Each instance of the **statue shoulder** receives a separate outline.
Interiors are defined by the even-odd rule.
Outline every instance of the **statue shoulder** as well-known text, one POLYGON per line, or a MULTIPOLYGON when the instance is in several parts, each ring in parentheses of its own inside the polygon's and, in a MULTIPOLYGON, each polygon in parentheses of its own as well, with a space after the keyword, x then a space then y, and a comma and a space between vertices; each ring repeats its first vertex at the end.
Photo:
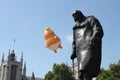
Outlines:
POLYGON ((99 22, 97 18, 95 16, 91 15, 92 16, 88 16, 87 19, 90 23, 98 23, 99 22))
POLYGON ((97 19, 95 16, 91 15, 92 16, 88 16, 87 19, 87 20, 92 21, 98 20, 97 19))

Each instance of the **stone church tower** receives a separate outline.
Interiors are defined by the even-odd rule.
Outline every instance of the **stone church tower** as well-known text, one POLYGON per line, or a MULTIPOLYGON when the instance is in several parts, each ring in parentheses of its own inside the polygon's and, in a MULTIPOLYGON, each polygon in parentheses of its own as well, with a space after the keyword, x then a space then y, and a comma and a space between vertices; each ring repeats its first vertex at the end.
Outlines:
POLYGON ((31 80, 35 80, 34 71, 32 74, 31 80))
POLYGON ((3 54, 1 62, 0 71, 0 80, 27 80, 26 77, 26 64, 25 64, 23 69, 22 70, 23 62, 23 53, 21 56, 21 60, 19 61, 17 61, 16 56, 14 52, 14 51, 13 49, 11 53, 9 49, 7 60, 4 60, 4 54, 3 54))

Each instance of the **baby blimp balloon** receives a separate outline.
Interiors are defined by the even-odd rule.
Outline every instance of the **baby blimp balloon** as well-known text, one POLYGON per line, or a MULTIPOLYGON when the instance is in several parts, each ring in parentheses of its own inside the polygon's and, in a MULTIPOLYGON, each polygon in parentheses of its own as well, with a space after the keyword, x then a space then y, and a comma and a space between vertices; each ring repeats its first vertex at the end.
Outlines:
POLYGON ((52 50, 56 53, 57 53, 57 49, 60 48, 62 49, 61 42, 60 38, 54 33, 52 29, 49 28, 51 27, 46 27, 44 34, 44 36, 47 49, 48 47, 51 51, 52 50))

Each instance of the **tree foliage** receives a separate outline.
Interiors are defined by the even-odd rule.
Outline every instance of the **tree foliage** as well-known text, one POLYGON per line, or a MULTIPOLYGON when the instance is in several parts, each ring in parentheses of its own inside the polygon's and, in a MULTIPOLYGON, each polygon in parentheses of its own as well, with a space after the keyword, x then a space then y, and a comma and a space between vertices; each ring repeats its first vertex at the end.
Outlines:
POLYGON ((120 60, 117 64, 113 63, 115 64, 110 64, 109 68, 110 69, 106 70, 103 68, 102 68, 100 73, 98 77, 97 76, 96 80, 120 80, 120 60))
POLYGON ((45 80, 74 80, 74 79, 72 75, 72 71, 68 66, 63 63, 64 64, 54 64, 53 67, 52 71, 49 71, 45 76, 45 80))

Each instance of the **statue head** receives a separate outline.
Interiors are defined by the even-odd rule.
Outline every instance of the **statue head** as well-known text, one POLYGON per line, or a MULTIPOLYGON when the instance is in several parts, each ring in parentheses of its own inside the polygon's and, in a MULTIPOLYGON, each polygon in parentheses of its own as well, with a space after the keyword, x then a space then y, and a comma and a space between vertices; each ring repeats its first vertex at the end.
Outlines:
POLYGON ((81 22, 85 17, 81 11, 77 10, 75 10, 72 15, 74 19, 75 23, 76 21, 80 21, 81 22))

